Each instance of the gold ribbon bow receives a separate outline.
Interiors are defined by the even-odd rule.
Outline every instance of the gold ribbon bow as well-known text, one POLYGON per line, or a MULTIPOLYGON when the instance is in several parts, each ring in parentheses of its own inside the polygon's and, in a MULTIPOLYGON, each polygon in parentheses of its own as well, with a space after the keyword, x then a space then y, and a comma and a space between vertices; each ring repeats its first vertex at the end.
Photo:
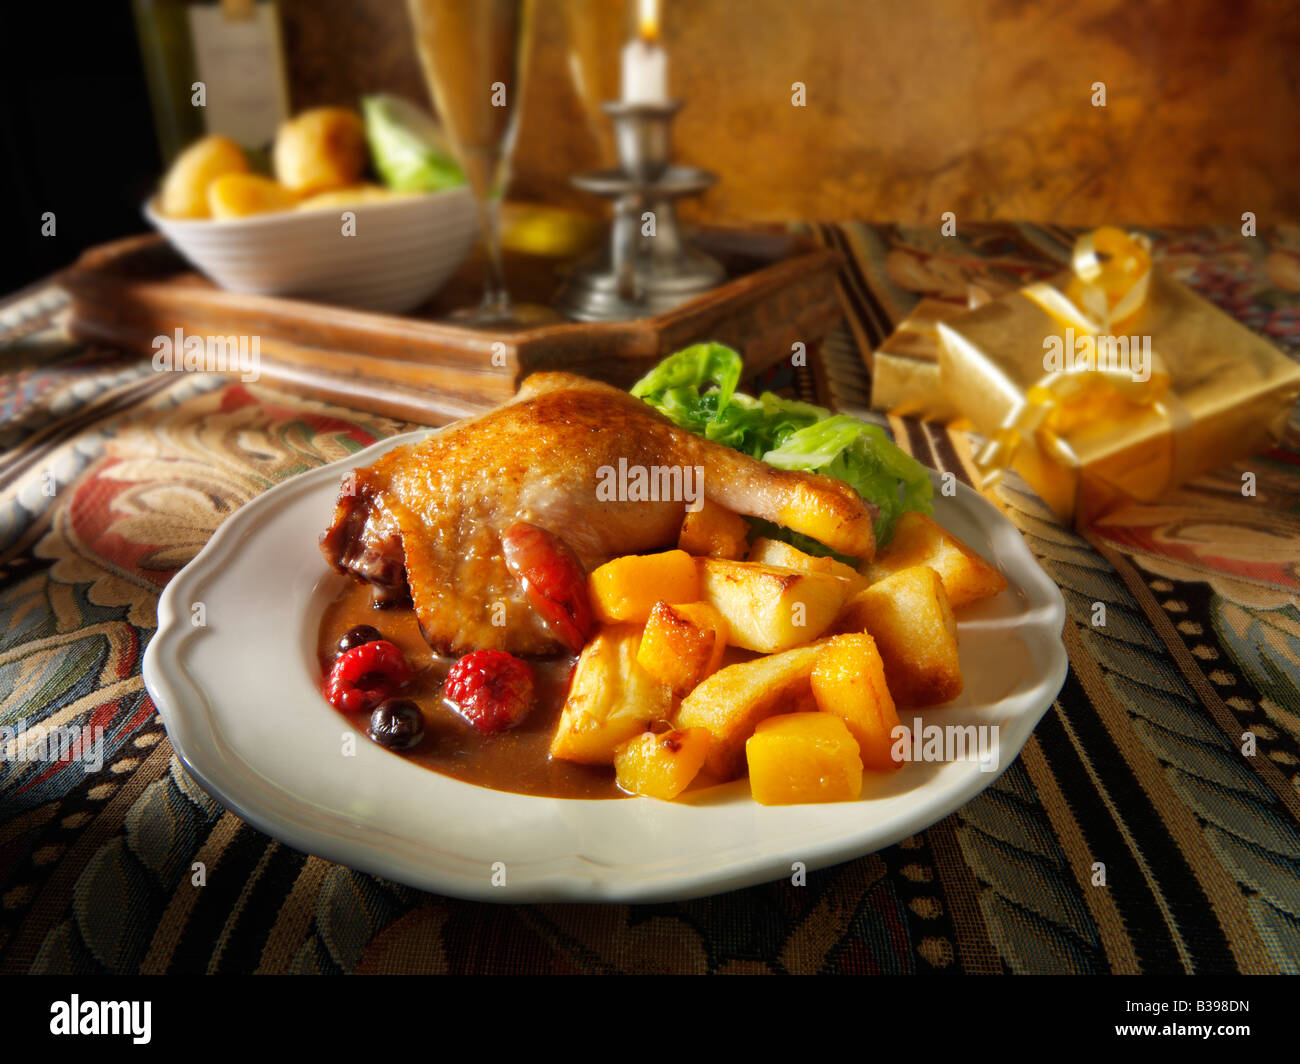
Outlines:
MULTIPOLYGON (((1158 404, 1168 389, 1170 379, 1158 356, 1153 354, 1150 377, 1136 381, 1130 368, 1104 363, 1100 356, 1080 363, 1068 351, 1063 369, 1046 369, 1043 377, 1027 388, 1023 399, 1012 409, 975 458, 985 487, 995 484, 1025 441, 1032 439, 1044 453, 1065 464, 1073 464, 1073 456, 1064 436, 1072 427, 1113 408, 1116 398, 1141 406, 1158 404)), ((1148 294, 1151 265, 1149 240, 1140 234, 1130 234, 1108 225, 1079 236, 1072 253, 1072 276, 1065 292, 1044 281, 1023 288, 1020 294, 1034 302, 1064 328, 1094 339, 1094 354, 1099 356, 1096 337, 1112 336, 1142 309, 1148 294)))

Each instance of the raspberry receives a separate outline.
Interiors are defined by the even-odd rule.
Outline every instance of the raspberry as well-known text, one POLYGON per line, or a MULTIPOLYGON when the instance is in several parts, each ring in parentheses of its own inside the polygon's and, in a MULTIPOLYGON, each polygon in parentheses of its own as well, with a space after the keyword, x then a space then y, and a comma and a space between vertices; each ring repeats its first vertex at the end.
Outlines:
POLYGON ((371 709, 411 678, 412 671, 398 647, 387 640, 377 640, 362 644, 339 655, 332 668, 326 684, 326 697, 336 708, 349 713, 371 709))
POLYGON ((506 730, 520 723, 533 707, 533 679, 530 667, 523 661, 506 652, 497 650, 481 650, 470 653, 458 660, 449 671, 444 688, 445 697, 452 702, 460 715, 478 731, 489 734, 506 730))

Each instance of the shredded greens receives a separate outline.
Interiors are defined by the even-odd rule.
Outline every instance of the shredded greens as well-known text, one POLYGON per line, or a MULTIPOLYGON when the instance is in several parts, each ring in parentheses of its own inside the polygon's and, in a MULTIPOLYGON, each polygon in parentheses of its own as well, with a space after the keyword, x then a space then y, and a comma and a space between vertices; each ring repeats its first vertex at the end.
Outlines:
MULTIPOLYGON (((631 388, 631 394, 647 402, 679 426, 780 468, 825 474, 844 481, 880 509, 873 529, 879 546, 889 543, 900 515, 910 510, 931 513, 932 484, 924 467, 896 447, 881 428, 812 404, 784 399, 767 391, 756 398, 736 391, 743 367, 739 354, 719 343, 700 343, 665 358, 631 388)), ((791 531, 764 523, 763 534, 780 538, 795 546, 820 555, 832 554, 828 547, 791 531)))

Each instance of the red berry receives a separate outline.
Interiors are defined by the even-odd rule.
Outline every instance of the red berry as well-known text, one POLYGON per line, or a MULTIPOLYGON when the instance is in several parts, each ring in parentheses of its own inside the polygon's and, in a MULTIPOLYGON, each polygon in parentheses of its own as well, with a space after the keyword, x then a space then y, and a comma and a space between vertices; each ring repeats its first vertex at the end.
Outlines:
POLYGON ((336 708, 349 713, 371 709, 411 679, 412 671, 398 647, 387 640, 375 640, 347 650, 336 658, 326 684, 326 696, 336 708))
POLYGON ((534 525, 519 521, 506 530, 502 537, 503 554, 507 567, 521 582, 529 602, 545 621, 554 635, 572 651, 580 651, 592 634, 595 626, 587 586, 587 575, 567 544, 554 535, 534 525))
POLYGON ((520 723, 533 707, 533 677, 528 664, 506 652, 497 650, 479 650, 464 656, 451 667, 446 680, 444 694, 464 719, 480 732, 489 733, 504 731, 520 723))

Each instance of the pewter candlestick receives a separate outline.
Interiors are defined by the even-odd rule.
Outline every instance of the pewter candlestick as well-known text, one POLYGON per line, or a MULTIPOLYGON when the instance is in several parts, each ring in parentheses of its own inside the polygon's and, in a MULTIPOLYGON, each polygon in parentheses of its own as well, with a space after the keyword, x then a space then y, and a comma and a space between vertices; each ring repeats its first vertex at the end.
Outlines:
POLYGON ((574 186, 613 201, 610 245, 573 266, 555 303, 570 318, 587 321, 621 320, 652 315, 682 304, 723 281, 726 273, 720 263, 684 241, 677 217, 675 201, 682 196, 698 194, 717 181, 713 172, 671 164, 671 123, 681 105, 680 100, 660 104, 613 101, 602 105, 614 125, 619 168, 573 176, 574 186), (654 215, 654 235, 643 234, 643 215, 648 211, 654 215))

